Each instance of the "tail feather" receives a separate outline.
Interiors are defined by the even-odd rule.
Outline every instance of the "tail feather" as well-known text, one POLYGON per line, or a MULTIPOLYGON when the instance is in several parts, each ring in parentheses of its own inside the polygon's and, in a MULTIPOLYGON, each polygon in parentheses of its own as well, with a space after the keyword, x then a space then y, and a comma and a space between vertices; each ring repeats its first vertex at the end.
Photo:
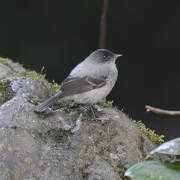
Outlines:
POLYGON ((33 111, 38 112, 44 112, 48 107, 56 102, 59 98, 59 96, 54 96, 50 98, 40 104, 41 105, 36 106, 35 110, 33 111))

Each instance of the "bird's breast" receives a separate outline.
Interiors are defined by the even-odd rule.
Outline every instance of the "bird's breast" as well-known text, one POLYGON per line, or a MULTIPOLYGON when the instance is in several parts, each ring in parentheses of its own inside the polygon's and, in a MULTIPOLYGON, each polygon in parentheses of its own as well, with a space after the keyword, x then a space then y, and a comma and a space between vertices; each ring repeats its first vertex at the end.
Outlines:
POLYGON ((112 84, 106 84, 106 85, 100 88, 94 89, 90 91, 85 92, 80 94, 77 94, 72 96, 66 97, 66 99, 70 99, 75 101, 76 103, 85 104, 94 104, 103 100, 111 91, 113 87, 112 84))

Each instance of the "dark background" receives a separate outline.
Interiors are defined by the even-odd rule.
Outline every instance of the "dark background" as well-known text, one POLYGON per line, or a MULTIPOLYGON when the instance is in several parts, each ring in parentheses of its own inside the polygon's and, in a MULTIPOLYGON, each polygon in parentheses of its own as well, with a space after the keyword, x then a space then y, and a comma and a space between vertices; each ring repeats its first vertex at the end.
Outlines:
MULTIPOLYGON (((169 109, 180 109, 180 16, 180 2, 173 0, 169 1, 153 0, 149 1, 145 0, 110 0, 108 16, 107 38, 106 47, 111 50, 117 53, 122 53, 124 56, 120 58, 117 64, 119 71, 119 78, 116 85, 108 99, 113 99, 116 105, 134 119, 143 121, 148 127, 156 130, 160 134, 165 134, 167 139, 174 138, 180 136, 180 117, 172 117, 147 113, 145 111, 144 105, 148 104, 159 107, 169 109)), ((0 56, 11 58, 23 64, 27 68, 34 69, 39 72, 41 67, 45 66, 47 77, 50 80, 54 80, 60 83, 68 74, 71 69, 91 52, 98 48, 99 42, 99 23, 102 7, 102 0, 39 0, 7 0, 0 2, 0 56)))

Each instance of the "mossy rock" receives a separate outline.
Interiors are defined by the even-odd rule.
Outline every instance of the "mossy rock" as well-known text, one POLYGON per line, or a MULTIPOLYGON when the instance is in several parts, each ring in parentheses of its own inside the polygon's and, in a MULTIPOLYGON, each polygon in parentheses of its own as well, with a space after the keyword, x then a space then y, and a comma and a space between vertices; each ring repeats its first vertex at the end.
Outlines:
POLYGON ((35 71, 26 71, 28 72, 24 72, 20 73, 20 76, 27 77, 29 77, 36 80, 46 80, 46 76, 47 75, 38 73, 35 71))
POLYGON ((12 83, 8 80, 9 81, 0 81, 0 104, 2 104, 14 97, 15 93, 12 89, 10 83, 12 83))
MULTIPOLYGON (((1 164, 0 169, 0 179, 41 179, 45 180, 58 179, 74 179, 83 180, 85 179, 124 180, 128 179, 123 175, 125 170, 134 164, 143 160, 155 146, 150 139, 144 135, 151 131, 147 130, 142 124, 137 124, 125 114, 116 108, 112 107, 112 102, 104 101, 101 108, 102 112, 98 114, 97 120, 95 120, 82 111, 80 107, 76 106, 72 103, 67 101, 55 104, 57 110, 48 112, 44 114, 40 114, 33 112, 36 106, 34 102, 41 102, 52 96, 59 87, 59 84, 51 84, 46 80, 42 70, 40 74, 33 71, 29 71, 25 69, 20 65, 7 59, 8 65, 5 65, 0 62, 1 68, 5 73, 1 76, 0 87, 0 125, 1 129, 0 134, 0 160, 1 164), (71 131, 80 123, 78 131, 71 131), (82 113, 82 122, 79 123, 78 118, 82 113), (11 66, 13 70, 8 67, 11 66)), ((161 158, 159 154, 154 154, 155 159, 161 159, 165 160, 168 158, 161 158)), ((153 132, 149 135, 154 138, 153 132)))
POLYGON ((1 57, 0 58, 0 63, 5 65, 8 66, 8 61, 5 59, 1 57))

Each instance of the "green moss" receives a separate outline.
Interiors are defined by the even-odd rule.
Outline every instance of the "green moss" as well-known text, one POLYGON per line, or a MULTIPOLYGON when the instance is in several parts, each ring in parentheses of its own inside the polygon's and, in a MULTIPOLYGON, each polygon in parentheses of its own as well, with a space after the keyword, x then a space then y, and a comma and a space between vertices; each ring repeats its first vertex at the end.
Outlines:
MULTIPOLYGON (((4 58, 0 57, 0 63, 4 65, 9 67, 12 71, 16 72, 14 69, 14 68, 13 63, 10 62, 12 61, 7 58, 4 58)), ((15 62, 17 63, 14 63, 14 64, 19 65, 23 67, 23 65, 19 63, 15 62)))
POLYGON ((11 81, 0 81, 0 104, 2 104, 7 101, 11 99, 13 96, 14 98, 14 94, 15 94, 11 87, 10 82, 11 81))
POLYGON ((40 74, 46 74, 44 72, 45 68, 43 65, 40 72, 40 74))
POLYGON ((55 91, 59 90, 59 89, 61 86, 53 80, 52 85, 52 86, 55 91))
POLYGON ((99 103, 101 106, 106 107, 112 107, 113 105, 113 101, 107 101, 105 98, 103 101, 99 103))
POLYGON ((0 58, 0 63, 5 65, 8 66, 8 64, 7 60, 1 57, 0 58))
POLYGON ((46 80, 46 76, 47 75, 38 73, 35 71, 27 71, 29 72, 24 72, 20 73, 20 75, 26 77, 30 77, 37 80, 46 80))
POLYGON ((146 127, 144 123, 141 122, 143 121, 140 121, 136 122, 136 123, 138 127, 141 131, 142 132, 147 136, 148 136, 153 143, 157 145, 158 145, 164 142, 164 135, 159 135, 155 133, 155 131, 150 129, 146 127))
POLYGON ((83 178, 87 179, 89 175, 89 173, 87 172, 88 171, 82 168, 78 169, 80 170, 80 174, 81 173, 83 178))
POLYGON ((119 177, 122 177, 126 180, 127 179, 128 180, 128 178, 123 176, 125 175, 124 174, 127 169, 128 168, 125 168, 122 164, 118 164, 115 168, 114 166, 114 170, 121 176, 119 177))

